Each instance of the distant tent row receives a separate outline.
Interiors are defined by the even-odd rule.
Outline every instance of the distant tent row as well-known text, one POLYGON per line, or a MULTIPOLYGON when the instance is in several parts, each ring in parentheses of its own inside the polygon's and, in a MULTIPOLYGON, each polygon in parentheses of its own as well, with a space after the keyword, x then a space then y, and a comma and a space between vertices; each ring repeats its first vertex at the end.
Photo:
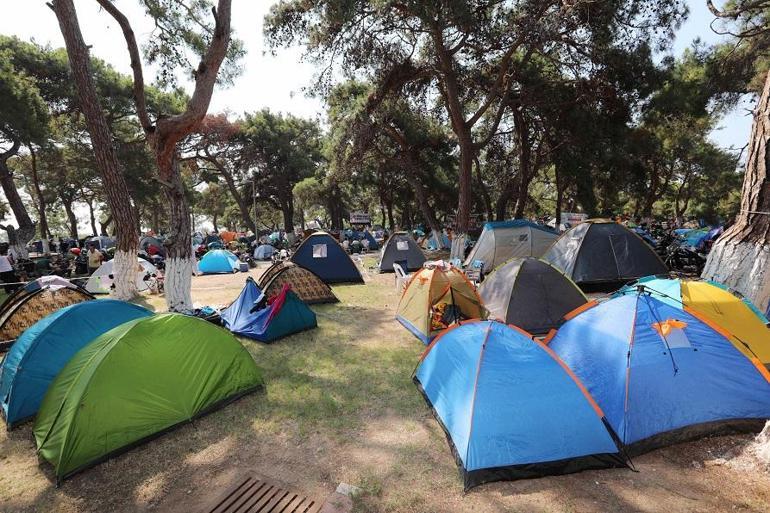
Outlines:
MULTIPOLYGON (((414 375, 415 381, 445 432, 464 476, 465 489, 487 482, 575 472, 579 470, 623 466, 632 456, 660 446, 728 430, 759 430, 770 415, 770 374, 764 364, 770 342, 764 317, 748 304, 713 283, 648 278, 626 288, 607 301, 582 303, 544 343, 517 327, 490 321, 468 321, 443 332, 428 346, 414 375)), ((517 282, 533 259, 519 263, 517 282)))
POLYGON ((667 273, 668 269, 656 252, 636 234, 622 225, 608 220, 597 219, 583 222, 563 234, 544 255, 543 259, 564 273, 579 285, 590 285, 606 283, 615 283, 633 280, 646 276, 667 273))
POLYGON ((387 241, 381 250, 380 259, 378 266, 379 272, 394 272, 393 264, 400 264, 404 271, 409 272, 418 270, 422 267, 426 260, 425 256, 410 234, 406 232, 395 232, 387 241))
POLYGON ((249 276, 242 291, 233 303, 221 313, 222 325, 235 334, 263 342, 271 342, 292 334, 317 327, 316 315, 291 289, 290 285, 284 284, 278 294, 269 298, 265 296, 253 279, 249 276))
POLYGON ((480 266, 486 274, 495 268, 512 258, 521 257, 541 257, 559 236, 549 228, 526 220, 517 219, 509 221, 489 222, 484 225, 481 235, 466 259, 464 265, 466 267, 480 266))
POLYGON ((291 258, 293 262, 309 270, 322 279, 324 283, 364 283, 363 278, 351 258, 337 240, 327 233, 318 231, 312 234, 303 241, 291 258))

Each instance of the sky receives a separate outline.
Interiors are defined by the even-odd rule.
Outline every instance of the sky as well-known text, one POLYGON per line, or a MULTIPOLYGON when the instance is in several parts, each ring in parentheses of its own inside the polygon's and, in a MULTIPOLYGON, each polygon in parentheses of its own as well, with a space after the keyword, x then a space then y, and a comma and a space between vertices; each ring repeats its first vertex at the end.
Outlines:
MULTIPOLYGON (((216 89, 209 112, 227 111, 237 115, 265 108, 308 118, 323 118, 324 106, 320 99, 308 97, 303 90, 313 82, 315 66, 303 60, 300 48, 278 49, 273 56, 265 44, 263 36, 263 19, 274 2, 270 0, 233 0, 232 26, 248 52, 242 63, 244 71, 231 87, 216 89)), ((108 62, 121 72, 131 74, 125 45, 119 28, 106 12, 101 12, 95 0, 74 0, 86 43, 92 46, 92 54, 108 62)), ((64 45, 56 18, 43 0, 26 0, 17 2, 0 17, 0 33, 59 47, 64 45)), ((690 15, 677 34, 672 51, 677 56, 699 38, 707 44, 719 43, 721 37, 712 32, 709 25, 713 17, 706 7, 706 0, 688 0, 690 15)), ((741 148, 746 144, 752 119, 746 114, 753 104, 749 99, 723 119, 711 137, 719 146, 741 148)), ((136 0, 117 0, 116 4, 133 20, 144 20, 133 27, 140 43, 147 39, 153 26, 142 16, 136 0)))

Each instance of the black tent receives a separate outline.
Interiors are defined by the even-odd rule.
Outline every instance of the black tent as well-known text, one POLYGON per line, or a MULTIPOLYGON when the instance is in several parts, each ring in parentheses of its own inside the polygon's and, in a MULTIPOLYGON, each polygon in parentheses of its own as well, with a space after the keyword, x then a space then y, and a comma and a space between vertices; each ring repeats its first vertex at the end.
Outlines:
POLYGON ((388 240, 381 250, 380 260, 378 267, 380 272, 394 272, 393 264, 398 263, 403 267, 405 271, 412 271, 419 270, 426 260, 422 251, 411 236, 405 232, 395 232, 388 240))
POLYGON ((575 282, 581 285, 624 282, 651 275, 668 273, 667 267, 651 247, 635 233, 623 226, 609 220, 596 219, 581 223, 563 234, 544 255, 543 259, 563 272, 575 282))
POLYGON ((586 303, 587 299, 576 285, 568 278, 552 266, 536 258, 529 257, 511 259, 497 268, 484 280, 479 289, 479 294, 489 312, 489 317, 498 319, 506 323, 515 325, 533 334, 543 334, 558 326, 564 315, 586 303))

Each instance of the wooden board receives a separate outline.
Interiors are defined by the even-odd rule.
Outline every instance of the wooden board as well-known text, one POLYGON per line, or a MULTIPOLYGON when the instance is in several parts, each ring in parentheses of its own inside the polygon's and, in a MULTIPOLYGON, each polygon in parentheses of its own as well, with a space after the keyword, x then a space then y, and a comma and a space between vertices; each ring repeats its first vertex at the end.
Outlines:
POLYGON ((240 480, 238 485, 231 489, 222 496, 213 508, 207 511, 211 513, 318 513, 322 506, 322 503, 285 489, 277 484, 253 477, 247 477, 240 480))

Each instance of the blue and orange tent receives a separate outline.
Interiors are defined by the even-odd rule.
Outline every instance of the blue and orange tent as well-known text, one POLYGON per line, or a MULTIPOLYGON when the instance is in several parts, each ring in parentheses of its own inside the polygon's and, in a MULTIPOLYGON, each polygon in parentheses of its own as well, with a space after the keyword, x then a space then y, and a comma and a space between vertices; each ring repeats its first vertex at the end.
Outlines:
POLYGON ((587 303, 588 307, 563 324, 548 345, 574 372, 604 412, 610 425, 631 453, 639 453, 656 447, 728 430, 749 430, 759 428, 770 415, 770 374, 758 359, 746 357, 729 339, 727 333, 693 310, 677 308, 644 291, 623 295, 601 303, 587 303))
POLYGON ((626 462, 614 434, 607 424, 602 411, 580 381, 549 348, 522 330, 494 321, 469 321, 446 331, 427 347, 413 378, 445 432, 463 476, 465 489, 489 482, 569 473, 590 469, 625 466, 626 462))
POLYGON ((239 268, 239 264, 237 256, 231 252, 223 249, 215 249, 207 252, 201 259, 198 266, 199 270, 202 274, 226 274, 236 272, 239 268))
POLYGON ((9 429, 36 414, 49 385, 59 372, 78 351, 96 338, 119 325, 135 319, 152 315, 148 309, 129 303, 115 300, 84 301, 59 310, 45 317, 26 330, 17 340, 4 360, 0 369, 0 392, 2 411, 9 429))
POLYGON ((222 324, 229 330, 235 334, 263 342, 271 342, 289 335, 317 327, 317 321, 315 313, 297 296, 291 290, 290 285, 284 285, 277 295, 269 299, 264 308, 256 309, 265 296, 250 276, 237 299, 226 309, 221 312, 222 324))
POLYGON ((321 278, 326 283, 364 283, 363 279, 355 264, 342 246, 328 233, 318 231, 312 234, 303 241, 290 259, 297 264, 311 271, 321 278))

